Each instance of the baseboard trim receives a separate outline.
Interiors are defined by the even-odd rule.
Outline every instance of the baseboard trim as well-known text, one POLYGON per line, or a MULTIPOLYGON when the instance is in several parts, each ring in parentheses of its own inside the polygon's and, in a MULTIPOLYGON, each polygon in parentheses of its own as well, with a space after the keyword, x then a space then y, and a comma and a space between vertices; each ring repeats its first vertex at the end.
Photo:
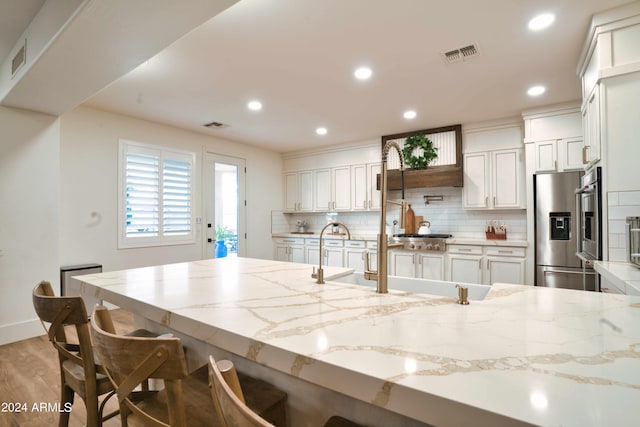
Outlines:
POLYGON ((45 332, 38 318, 31 320, 5 325, 0 326, 0 345, 8 344, 37 336, 43 335, 45 332))

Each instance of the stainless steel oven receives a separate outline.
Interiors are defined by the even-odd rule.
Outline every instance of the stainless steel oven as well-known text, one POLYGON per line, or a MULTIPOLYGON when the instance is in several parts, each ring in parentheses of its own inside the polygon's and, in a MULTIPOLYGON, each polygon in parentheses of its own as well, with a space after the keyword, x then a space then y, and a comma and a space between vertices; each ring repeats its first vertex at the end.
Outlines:
POLYGON ((626 219, 627 247, 628 261, 640 268, 640 217, 627 217, 626 219))
POLYGON ((577 255, 583 262, 586 267, 591 267, 593 260, 602 260, 602 236, 601 221, 602 215, 601 200, 601 167, 594 167, 586 171, 582 179, 582 186, 576 190, 576 201, 579 214, 577 226, 577 255))

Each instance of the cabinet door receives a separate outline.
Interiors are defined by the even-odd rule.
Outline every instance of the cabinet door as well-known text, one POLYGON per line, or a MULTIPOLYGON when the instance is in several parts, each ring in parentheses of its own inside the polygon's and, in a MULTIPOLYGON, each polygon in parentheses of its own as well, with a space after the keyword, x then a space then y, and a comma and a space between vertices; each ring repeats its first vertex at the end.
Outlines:
POLYGON ((345 268, 353 268, 355 271, 362 272, 364 271, 364 249, 357 249, 347 248, 343 251, 345 251, 345 268))
POLYGON ((299 198, 298 197, 299 193, 298 180, 298 173, 294 172, 295 173, 288 173, 284 174, 283 180, 284 184, 284 211, 293 212, 297 210, 299 198))
POLYGON ((380 210, 380 192, 377 188, 377 177, 381 172, 381 166, 378 162, 374 164, 367 164, 368 174, 368 206, 370 210, 380 210))
POLYGON ((482 284, 482 256, 448 254, 448 280, 453 282, 466 283, 482 284))
POLYGON ((325 258, 323 264, 323 265, 337 267, 343 267, 344 263, 343 256, 343 249, 333 248, 323 248, 325 258))
POLYGON ((487 257, 487 282, 491 285, 497 283, 524 284, 525 278, 525 260, 520 258, 496 257, 487 257))
POLYGON ((305 263, 305 261, 304 246, 291 246, 289 247, 290 251, 290 255, 289 260, 290 262, 299 263, 305 263))
POLYGON ((285 262, 289 261, 289 253, 288 246, 276 245, 274 248, 274 256, 275 260, 279 261, 283 261, 285 262))
POLYGON ((332 193, 330 209, 333 210, 347 211, 351 209, 351 193, 350 170, 350 166, 344 167, 332 168, 332 188, 331 195, 332 193))
POLYGON ((367 181, 367 166, 363 164, 364 165, 355 165, 351 167, 351 186, 352 204, 351 206, 352 210, 368 210, 367 181))
POLYGON ((555 171, 557 170, 557 140, 550 140, 548 141, 541 141, 535 142, 534 149, 535 147, 535 168, 536 172, 555 171))
POLYGON ((489 190, 489 161, 488 153, 472 153, 464 155, 464 174, 463 203, 465 209, 484 209, 488 208, 489 196, 488 192, 489 190))
POLYGON ((396 276, 408 277, 412 278, 415 277, 415 252, 394 250, 390 252, 390 263, 389 274, 396 276))
POLYGON ((600 126, 600 98, 599 93, 600 85, 597 84, 586 106, 585 128, 584 143, 585 154, 584 163, 592 163, 598 161, 600 158, 600 147, 601 143, 600 126))
POLYGON ((584 168, 582 155, 583 149, 583 138, 568 138, 560 141, 563 154, 562 158, 563 158, 561 167, 559 170, 563 171, 570 170, 581 170, 584 168))
POLYGON ((321 169, 319 170, 314 170, 314 211, 327 211, 331 209, 331 169, 321 169))
POLYGON ((319 265, 319 246, 305 246, 306 259, 306 263, 309 264, 315 265, 319 265))
POLYGON ((303 211, 313 211, 313 171, 300 171, 299 174, 299 199, 298 210, 303 211))
POLYGON ((521 148, 520 149, 506 150, 496 151, 492 153, 493 177, 493 183, 492 187, 493 191, 493 206, 496 208, 520 208, 520 198, 523 197, 520 190, 522 180, 521 175, 521 162, 520 157, 522 152, 521 148))
POLYGON ((436 254, 426 254, 420 253, 417 255, 418 263, 417 269, 418 271, 417 277, 424 279, 437 280, 444 280, 444 255, 436 254))

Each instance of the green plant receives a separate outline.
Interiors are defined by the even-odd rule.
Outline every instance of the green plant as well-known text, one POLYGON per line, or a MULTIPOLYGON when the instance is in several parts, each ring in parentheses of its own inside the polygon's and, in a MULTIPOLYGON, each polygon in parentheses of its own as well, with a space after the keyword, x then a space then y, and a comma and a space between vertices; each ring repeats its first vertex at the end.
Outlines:
POLYGON ((438 157, 437 151, 437 147, 434 147, 432 141, 424 135, 417 135, 415 136, 407 137, 402 151, 405 163, 410 169, 426 169, 430 163, 438 157))
POLYGON ((226 239, 230 237, 235 236, 234 235, 228 227, 220 225, 216 225, 215 230, 215 235, 217 240, 226 239))

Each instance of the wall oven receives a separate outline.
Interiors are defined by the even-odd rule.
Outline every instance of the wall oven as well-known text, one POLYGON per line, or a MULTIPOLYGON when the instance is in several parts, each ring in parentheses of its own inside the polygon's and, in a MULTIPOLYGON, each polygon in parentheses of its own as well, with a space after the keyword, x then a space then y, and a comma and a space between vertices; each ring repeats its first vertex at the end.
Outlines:
POLYGON ((626 220, 627 246, 628 262, 637 266, 640 267, 640 217, 627 217, 626 220))
POLYGON ((577 224, 577 251, 576 255, 583 261, 585 267, 592 267, 593 261, 602 259, 602 229, 601 224, 602 212, 601 201, 602 203, 601 188, 601 167, 593 167, 585 172, 582 178, 582 186, 576 190, 576 203, 579 214, 577 224))

